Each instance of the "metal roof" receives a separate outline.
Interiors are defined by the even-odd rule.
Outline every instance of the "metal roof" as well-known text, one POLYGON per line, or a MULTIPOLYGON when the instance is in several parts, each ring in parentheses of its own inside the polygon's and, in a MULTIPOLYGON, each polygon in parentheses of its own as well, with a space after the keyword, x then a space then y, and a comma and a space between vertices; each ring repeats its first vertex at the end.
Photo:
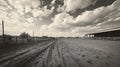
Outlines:
POLYGON ((94 32, 86 34, 87 35, 91 34, 100 33, 107 32, 120 30, 120 27, 115 27, 117 28, 105 29, 98 32, 94 32))

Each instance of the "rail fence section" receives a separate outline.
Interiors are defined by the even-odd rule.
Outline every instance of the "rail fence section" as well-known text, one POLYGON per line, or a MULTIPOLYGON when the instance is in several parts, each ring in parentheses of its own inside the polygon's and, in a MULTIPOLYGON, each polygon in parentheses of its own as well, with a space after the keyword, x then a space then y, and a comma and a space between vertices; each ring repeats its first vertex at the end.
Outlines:
POLYGON ((49 37, 34 37, 22 38, 18 36, 13 36, 10 38, 4 38, 3 40, 3 37, 0 37, 0 46, 12 44, 16 44, 14 45, 19 44, 32 44, 40 42, 42 42, 54 39, 55 38, 49 37))

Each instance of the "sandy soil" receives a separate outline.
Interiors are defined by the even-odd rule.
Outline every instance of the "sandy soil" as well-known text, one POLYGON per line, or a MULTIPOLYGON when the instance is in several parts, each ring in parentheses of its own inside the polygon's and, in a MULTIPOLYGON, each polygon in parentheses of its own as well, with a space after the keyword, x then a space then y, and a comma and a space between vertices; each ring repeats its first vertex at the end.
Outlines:
POLYGON ((56 40, 44 42, 34 46, 23 48, 25 49, 13 51, 11 53, 7 53, 3 54, 0 58, 0 67, 120 67, 120 41, 113 41, 101 40, 97 40, 79 39, 56 39, 56 40))

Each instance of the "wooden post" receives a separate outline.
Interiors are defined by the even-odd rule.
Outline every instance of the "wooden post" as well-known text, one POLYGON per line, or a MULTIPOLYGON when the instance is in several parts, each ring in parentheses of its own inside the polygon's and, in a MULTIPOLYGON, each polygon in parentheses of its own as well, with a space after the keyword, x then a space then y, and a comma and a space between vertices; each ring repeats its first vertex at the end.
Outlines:
POLYGON ((3 39, 3 43, 5 43, 5 39, 4 32, 4 21, 2 19, 2 33, 3 39))
POLYGON ((33 30, 33 44, 34 42, 34 28, 33 30))

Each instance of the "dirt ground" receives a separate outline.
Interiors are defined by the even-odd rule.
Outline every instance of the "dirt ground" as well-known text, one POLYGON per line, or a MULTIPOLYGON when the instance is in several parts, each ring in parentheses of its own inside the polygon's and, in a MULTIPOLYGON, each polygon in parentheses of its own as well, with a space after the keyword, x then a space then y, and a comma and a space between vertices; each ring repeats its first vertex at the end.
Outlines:
POLYGON ((76 38, 78 39, 57 39, 49 41, 48 41, 34 45, 28 46, 19 47, 19 49, 15 49, 9 52, 3 53, 0 56, 0 67, 120 67, 120 41, 116 41, 102 40, 96 40, 82 39, 76 38))

